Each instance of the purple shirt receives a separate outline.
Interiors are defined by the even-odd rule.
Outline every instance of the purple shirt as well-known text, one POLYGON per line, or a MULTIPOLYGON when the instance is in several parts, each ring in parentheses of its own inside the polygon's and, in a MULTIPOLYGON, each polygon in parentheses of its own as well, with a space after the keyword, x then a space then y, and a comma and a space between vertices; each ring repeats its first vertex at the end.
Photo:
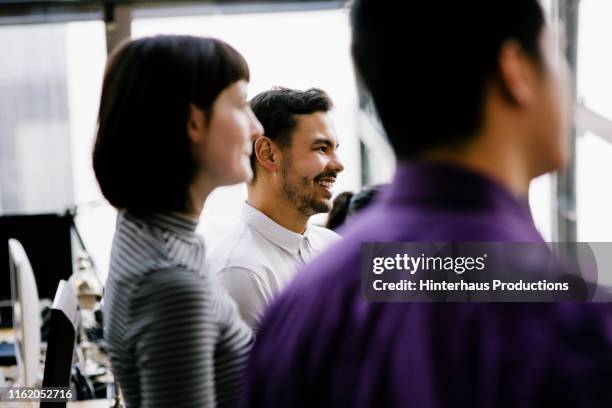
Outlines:
POLYGON ((612 406, 612 353, 608 307, 604 305, 581 303, 536 304, 370 303, 362 297, 360 267, 360 243, 393 241, 456 242, 542 242, 533 223, 527 201, 517 199, 506 189, 488 178, 457 167, 405 163, 399 165, 392 184, 369 209, 340 234, 346 237, 305 268, 269 310, 263 321, 248 368, 246 407, 451 407, 577 406, 612 406))

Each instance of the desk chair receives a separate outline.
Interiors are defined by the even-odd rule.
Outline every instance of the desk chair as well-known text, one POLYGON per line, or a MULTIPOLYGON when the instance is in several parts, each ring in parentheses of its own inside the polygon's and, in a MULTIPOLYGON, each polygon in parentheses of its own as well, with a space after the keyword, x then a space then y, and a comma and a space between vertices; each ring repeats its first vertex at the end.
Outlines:
MULTIPOLYGON (((48 341, 45 363, 44 374, 42 383, 43 387, 70 387, 70 376, 72 365, 79 316, 77 312, 77 307, 78 303, 77 298, 71 285, 64 280, 60 280, 51 310, 48 341)), ((41 402, 40 407, 66 407, 66 403, 54 402, 41 402)))

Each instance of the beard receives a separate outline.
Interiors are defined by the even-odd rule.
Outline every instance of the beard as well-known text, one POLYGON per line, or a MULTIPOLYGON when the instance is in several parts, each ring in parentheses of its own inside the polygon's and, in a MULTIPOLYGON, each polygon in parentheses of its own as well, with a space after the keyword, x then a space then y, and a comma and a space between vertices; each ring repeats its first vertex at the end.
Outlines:
POLYGON ((281 190, 286 197, 295 207, 301 214, 309 217, 317 213, 323 213, 331 211, 332 205, 330 201, 322 199, 317 199, 314 189, 314 185, 317 179, 330 176, 330 175, 335 177, 335 173, 324 172, 311 179, 309 177, 296 175, 298 180, 293 183, 290 179, 290 175, 295 173, 289 159, 283 158, 281 164, 281 190))

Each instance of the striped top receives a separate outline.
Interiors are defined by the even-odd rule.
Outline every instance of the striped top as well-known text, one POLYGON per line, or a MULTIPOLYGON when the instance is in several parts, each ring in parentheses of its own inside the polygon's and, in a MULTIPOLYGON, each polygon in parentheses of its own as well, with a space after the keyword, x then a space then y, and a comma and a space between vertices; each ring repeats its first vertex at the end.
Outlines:
POLYGON ((122 391, 126 407, 220 407, 237 405, 242 391, 243 368, 253 340, 250 328, 240 319, 235 303, 204 269, 205 248, 202 237, 195 233, 197 222, 167 214, 136 214, 129 212, 119 212, 111 255, 110 269, 105 291, 105 334, 112 366, 122 391))

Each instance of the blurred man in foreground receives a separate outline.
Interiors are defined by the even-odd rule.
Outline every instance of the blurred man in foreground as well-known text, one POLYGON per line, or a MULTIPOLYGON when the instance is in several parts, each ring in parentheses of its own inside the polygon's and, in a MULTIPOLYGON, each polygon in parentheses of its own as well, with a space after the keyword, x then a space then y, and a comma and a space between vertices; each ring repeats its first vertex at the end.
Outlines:
POLYGON ((356 66, 370 93, 399 162, 392 184, 379 200, 342 233, 345 238, 304 269, 270 309, 263 321, 248 369, 247 407, 429 407, 608 406, 612 401, 608 379, 612 372, 612 349, 609 335, 610 322, 603 306, 584 303, 511 304, 369 303, 362 296, 360 266, 361 242, 543 242, 531 218, 527 197, 530 179, 562 167, 567 160, 568 78, 567 65, 555 60, 554 38, 537 0, 411 2, 409 15, 402 11, 400 3, 358 0, 352 9, 353 53, 356 66))

